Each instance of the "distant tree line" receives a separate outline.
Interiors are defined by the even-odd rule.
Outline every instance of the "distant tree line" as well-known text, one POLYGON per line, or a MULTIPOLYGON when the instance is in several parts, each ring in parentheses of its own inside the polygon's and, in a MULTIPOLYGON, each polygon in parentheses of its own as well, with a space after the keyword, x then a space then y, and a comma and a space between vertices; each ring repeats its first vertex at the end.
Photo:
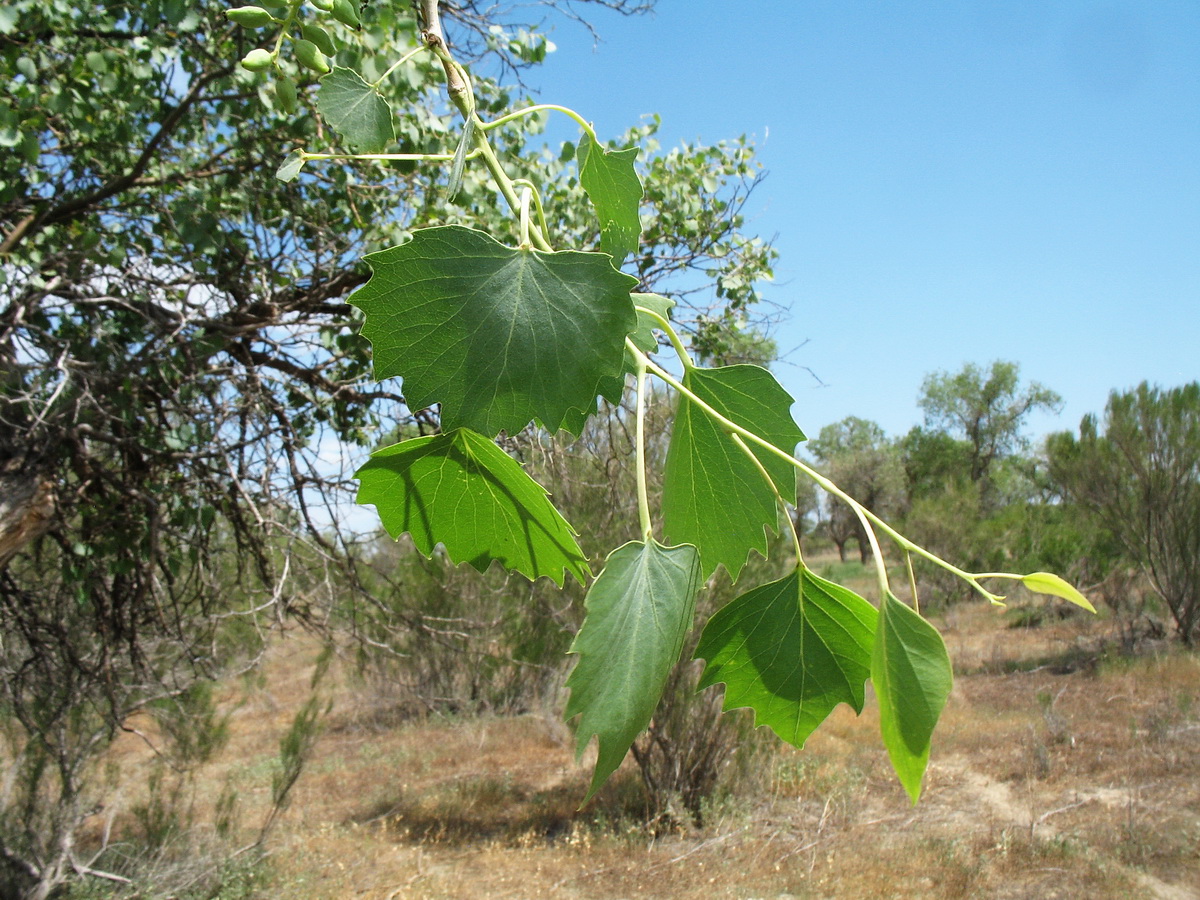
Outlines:
MULTIPOLYGON (((1169 389, 1143 384, 1131 390, 1111 393, 1104 416, 1086 415, 1078 431, 1053 434, 1040 447, 1033 447, 1023 431, 1032 412, 1060 409, 1061 397, 1040 383, 1022 384, 1016 363, 997 361, 986 368, 971 364, 956 373, 935 373, 924 380, 918 401, 926 420, 901 437, 889 437, 878 424, 852 416, 825 427, 806 447, 828 475, 874 509, 901 522, 906 533, 942 555, 980 572, 993 569, 1046 570, 1068 573, 1125 618, 1136 618, 1157 605, 1183 643, 1192 646, 1200 635, 1200 383, 1169 389)), ((843 506, 809 502, 821 529, 845 560, 848 544, 855 543, 864 563, 871 552, 857 518, 843 506)), ((933 589, 927 602, 946 603, 962 597, 958 587, 931 571, 926 574, 933 589)))

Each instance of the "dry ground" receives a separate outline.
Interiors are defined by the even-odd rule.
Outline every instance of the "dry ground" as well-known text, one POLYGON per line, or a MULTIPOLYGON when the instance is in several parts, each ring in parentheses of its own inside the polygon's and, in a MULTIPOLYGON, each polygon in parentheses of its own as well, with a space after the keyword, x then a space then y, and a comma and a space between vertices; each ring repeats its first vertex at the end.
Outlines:
MULTIPOLYGON (((273 838, 268 878, 255 895, 283 900, 442 898, 1035 898, 1146 898, 1200 900, 1200 658, 1169 647, 1134 659, 1095 656, 1111 625, 1080 616, 1038 629, 1009 629, 1003 616, 984 606, 959 607, 941 623, 960 675, 935 740, 924 796, 913 809, 892 776, 878 741, 873 706, 859 719, 842 706, 801 752, 781 746, 761 756, 759 784, 749 794, 715 806, 704 829, 653 837, 615 815, 633 780, 617 783, 595 808, 575 813, 589 774, 573 762, 567 730, 550 715, 380 724, 358 691, 334 673, 325 683, 335 702, 320 743, 273 838)), ((316 648, 301 637, 277 646, 266 676, 236 707, 232 742, 204 777, 214 796, 225 783, 240 790, 247 833, 265 808, 279 737, 309 693, 316 648)), ((124 771, 135 779, 147 756, 132 744, 123 748, 124 771)))

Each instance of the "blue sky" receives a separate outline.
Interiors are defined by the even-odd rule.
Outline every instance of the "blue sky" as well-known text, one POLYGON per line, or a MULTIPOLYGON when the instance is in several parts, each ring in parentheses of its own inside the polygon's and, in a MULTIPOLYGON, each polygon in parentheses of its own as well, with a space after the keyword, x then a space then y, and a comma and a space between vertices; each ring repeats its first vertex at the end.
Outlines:
POLYGON ((1200 4, 1193 0, 1109 3, 1002 0, 939 2, 660 0, 655 14, 632 18, 591 13, 603 40, 595 48, 587 31, 560 21, 551 34, 559 49, 532 78, 544 101, 567 104, 594 122, 601 136, 614 136, 650 112, 662 115, 662 143, 755 135, 768 176, 748 206, 753 231, 775 240, 782 257, 768 295, 791 310, 775 337, 783 350, 808 342, 776 370, 796 400, 796 419, 809 434, 850 414, 872 419, 897 435, 921 421, 916 399, 925 374, 998 359, 1019 361, 1024 379, 1040 381, 1064 395, 1064 411, 1032 420, 1030 436, 1077 426, 1082 414, 1102 411, 1109 391, 1148 380, 1168 387, 1200 378, 1200 4), (801 366, 810 367, 826 385, 820 387, 801 366))

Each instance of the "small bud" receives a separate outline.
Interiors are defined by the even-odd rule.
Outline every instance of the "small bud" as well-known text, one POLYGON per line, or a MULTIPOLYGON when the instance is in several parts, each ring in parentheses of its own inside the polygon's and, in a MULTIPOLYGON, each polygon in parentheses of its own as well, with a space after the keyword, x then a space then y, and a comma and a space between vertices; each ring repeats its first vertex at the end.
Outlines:
POLYGON ((258 6, 244 6, 224 11, 227 18, 239 25, 248 28, 260 28, 270 24, 273 20, 271 14, 266 10, 258 6))
POLYGON ((294 42, 295 58, 300 64, 322 75, 331 71, 330 66, 316 44, 308 40, 301 39, 294 42))
POLYGON ((274 106, 281 114, 293 114, 297 107, 297 92, 295 84, 288 77, 279 77, 274 83, 274 106))
POLYGON ((322 11, 329 12, 333 10, 334 6, 334 0, 310 0, 310 3, 316 8, 322 11))
POLYGON ((256 72, 264 70, 270 67, 274 61, 271 53, 265 49, 259 48, 249 52, 242 58, 241 63, 242 67, 250 71, 256 72))
POLYGON ((351 0, 333 0, 332 13, 337 20, 348 27, 359 28, 360 22, 355 5, 351 0))
POLYGON ((310 23, 305 23, 302 27, 302 31, 303 37, 316 45, 322 52, 328 56, 332 56, 336 55, 337 49, 335 44, 329 34, 320 26, 310 23))

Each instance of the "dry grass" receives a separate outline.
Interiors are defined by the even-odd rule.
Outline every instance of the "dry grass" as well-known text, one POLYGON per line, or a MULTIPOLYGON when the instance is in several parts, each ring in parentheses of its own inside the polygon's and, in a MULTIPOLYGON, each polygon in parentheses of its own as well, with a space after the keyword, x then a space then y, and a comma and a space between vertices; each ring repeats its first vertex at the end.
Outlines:
MULTIPOLYGON (((589 774, 573 761, 568 732, 552 716, 409 721, 388 729, 366 727, 354 711, 355 690, 334 670, 323 689, 335 699, 327 729, 274 836, 266 883, 254 896, 293 900, 317 898, 692 898, 1149 898, 1200 900, 1200 659, 1177 650, 1130 660, 1099 655, 1108 625, 1088 618, 1068 618, 1037 629, 1009 629, 1004 617, 981 605, 955 608, 942 623, 960 674, 937 736, 921 805, 910 808, 879 747, 873 706, 857 718, 843 706, 800 752, 784 746, 762 758, 766 768, 753 794, 714 806, 704 831, 653 836, 636 825, 637 783, 626 772, 583 812, 576 810, 589 774)), ((239 789, 247 835, 265 812, 279 736, 308 695, 317 648, 296 637, 277 647, 261 684, 229 691, 239 698, 230 746, 203 777, 213 797, 228 783, 239 789)), ((127 776, 150 764, 143 747, 133 741, 117 749, 127 776)))

